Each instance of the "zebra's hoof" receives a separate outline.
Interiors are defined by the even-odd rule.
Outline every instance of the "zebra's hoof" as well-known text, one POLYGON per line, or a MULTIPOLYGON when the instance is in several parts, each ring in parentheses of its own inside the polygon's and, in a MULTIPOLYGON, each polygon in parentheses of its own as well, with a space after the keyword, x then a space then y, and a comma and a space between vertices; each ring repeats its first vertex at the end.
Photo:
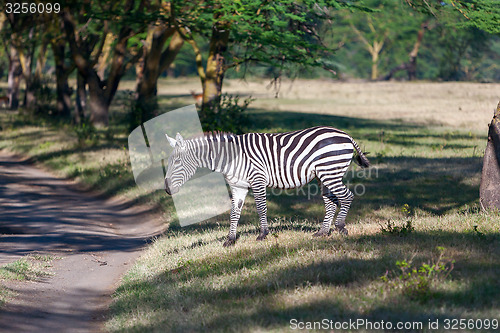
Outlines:
POLYGON ((344 236, 348 236, 348 230, 346 228, 342 228, 337 230, 338 231, 340 235, 344 236))
POLYGON ((313 237, 327 237, 329 235, 329 231, 324 229, 320 229, 319 231, 313 234, 313 237))
POLYGON ((256 240, 259 241, 265 240, 268 234, 269 234, 269 230, 266 229, 265 231, 261 231, 259 235, 256 240))
POLYGON ((224 242, 223 246, 226 247, 234 246, 236 242, 236 239, 228 239, 224 242))

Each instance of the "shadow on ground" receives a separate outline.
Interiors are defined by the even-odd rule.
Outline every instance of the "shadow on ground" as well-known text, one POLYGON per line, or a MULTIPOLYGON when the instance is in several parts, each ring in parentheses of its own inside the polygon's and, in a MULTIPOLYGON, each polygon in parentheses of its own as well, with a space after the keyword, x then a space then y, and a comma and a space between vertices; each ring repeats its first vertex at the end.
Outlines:
MULTIPOLYGON (((0 262, 7 262, 14 258, 36 251, 57 251, 69 249, 78 252, 105 251, 136 251, 145 245, 144 235, 131 236, 126 237, 115 233, 115 228, 129 227, 134 230, 134 223, 139 227, 140 223, 149 212, 142 207, 139 209, 133 202, 105 201, 98 197, 93 197, 78 190, 67 181, 53 177, 32 167, 29 163, 16 161, 0 154, 0 204, 1 208, 0 221, 0 262)), ((157 231, 151 230, 151 234, 157 231)))
MULTIPOLYGON (((350 237, 341 241, 336 237, 314 241, 305 235, 304 240, 292 245, 267 247, 252 249, 236 249, 226 256, 214 255, 201 260, 194 260, 176 270, 163 272, 145 281, 125 283, 118 291, 126 290, 133 292, 121 296, 114 305, 115 315, 120 316, 121 303, 136 302, 139 313, 161 312, 167 314, 176 313, 177 319, 156 317, 148 326, 135 326, 134 328, 148 330, 168 329, 182 331, 207 329, 228 330, 245 330, 283 328, 289 327, 291 318, 301 321, 316 321, 326 318, 337 321, 362 318, 381 321, 426 321, 432 319, 454 318, 472 311, 485 310, 497 308, 500 295, 497 279, 500 269, 498 240, 500 233, 489 234, 486 240, 472 233, 438 232, 417 232, 404 237, 381 235, 350 237), (432 291, 430 299, 423 301, 412 300, 397 292, 378 304, 371 304, 368 300, 371 296, 365 295, 366 311, 352 310, 360 307, 350 305, 351 301, 361 301, 360 295, 344 295, 341 288, 354 288, 377 283, 384 274, 395 269, 395 261, 408 258, 410 252, 420 250, 414 259, 416 263, 426 262, 433 249, 439 245, 455 253, 461 253, 465 247, 473 255, 457 257, 451 278, 467 286, 450 292, 439 290, 432 291), (369 259, 344 258, 333 255, 329 258, 323 257, 317 261, 298 266, 288 265, 284 268, 266 269, 270 264, 274 266, 285 257, 297 255, 298 251, 337 251, 341 249, 357 251, 368 244, 371 252, 379 254, 369 259), (294 290, 319 286, 332 292, 336 289, 336 295, 321 294, 308 301, 297 300, 297 304, 279 301, 281 295, 292 295, 294 290), (245 278, 232 282, 226 278, 242 271, 250 273, 245 278), (220 286, 212 283, 224 276, 226 285, 220 286), (177 291, 182 294, 182 298, 176 298, 177 291), (259 299, 259 304, 253 303, 252 299, 259 299), (476 260, 479 258, 491 258, 487 260, 476 260), (157 293, 147 292, 157 289, 157 293)), ((391 287, 381 286, 380 293, 387 291, 391 287)))
MULTIPOLYGON (((251 109, 249 113, 249 131, 284 131, 300 129, 318 125, 327 125, 346 130, 361 143, 370 145, 376 150, 369 156, 373 165, 367 176, 351 173, 345 180, 356 194, 360 194, 355 199, 347 221, 351 223, 360 218, 369 217, 372 211, 386 207, 400 207, 405 204, 432 214, 441 215, 466 205, 475 205, 478 201, 478 178, 481 167, 481 159, 477 157, 458 157, 442 158, 439 151, 471 149, 477 146, 477 139, 469 134, 454 132, 439 133, 428 130, 425 126, 394 121, 385 121, 308 113, 279 111, 273 112, 251 109), (435 158, 429 158, 404 156, 405 149, 420 149, 433 150, 435 145, 435 158), (400 147, 402 156, 397 157, 376 151, 392 145, 400 147)), ((81 167, 68 161, 69 157, 75 154, 73 146, 55 151, 42 152, 34 156, 32 160, 43 162, 56 169, 70 168, 69 177, 80 177, 85 183, 110 195, 127 192, 136 186, 131 173, 128 160, 99 167, 81 167)), ((270 220, 277 217, 300 218, 321 222, 323 216, 323 203, 317 188, 311 194, 307 185, 304 190, 292 195, 275 195, 268 189, 269 213, 270 220)), ((117 138, 113 142, 101 141, 89 147, 79 148, 81 152, 96 152, 123 146, 126 142, 125 138, 117 138)), ((154 196, 154 201, 159 202, 163 209, 170 210, 173 203, 166 194, 158 193, 153 195, 143 194, 137 202, 149 201, 154 196)), ((240 224, 252 223, 256 224, 257 216, 251 198, 247 203, 240 224)), ((182 106, 177 99, 187 97, 189 95, 161 95, 159 101, 173 99, 172 105, 161 107, 170 110, 182 106)), ((23 142, 33 142, 32 132, 23 134, 18 133, 4 139, 13 139, 23 142)), ((125 121, 123 110, 116 113, 113 119, 119 123, 125 121)))

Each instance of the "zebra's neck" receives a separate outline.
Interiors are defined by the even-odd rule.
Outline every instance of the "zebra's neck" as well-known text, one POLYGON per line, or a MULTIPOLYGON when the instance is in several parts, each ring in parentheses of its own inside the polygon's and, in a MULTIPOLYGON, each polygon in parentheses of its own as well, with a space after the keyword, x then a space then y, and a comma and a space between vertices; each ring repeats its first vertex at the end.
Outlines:
POLYGON ((217 133, 215 134, 207 134, 204 136, 193 140, 193 159, 197 164, 197 168, 207 168, 213 171, 222 173, 226 175, 231 169, 233 159, 237 158, 239 150, 238 146, 236 143, 236 136, 228 133, 217 133))

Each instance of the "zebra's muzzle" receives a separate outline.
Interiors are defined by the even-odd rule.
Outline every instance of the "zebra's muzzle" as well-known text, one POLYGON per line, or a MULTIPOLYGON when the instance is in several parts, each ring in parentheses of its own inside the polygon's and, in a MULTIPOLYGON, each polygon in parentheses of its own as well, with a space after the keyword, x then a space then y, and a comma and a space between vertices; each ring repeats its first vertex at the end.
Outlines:
POLYGON ((178 192, 179 190, 179 188, 177 187, 172 187, 169 179, 165 179, 165 190, 167 194, 172 195, 178 192))

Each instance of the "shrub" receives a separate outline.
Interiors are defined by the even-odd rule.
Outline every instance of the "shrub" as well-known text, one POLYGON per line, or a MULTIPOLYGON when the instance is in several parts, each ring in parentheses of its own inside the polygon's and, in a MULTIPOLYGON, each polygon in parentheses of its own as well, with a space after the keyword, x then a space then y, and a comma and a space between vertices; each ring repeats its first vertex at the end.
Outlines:
POLYGON ((383 234, 397 235, 401 237, 411 233, 414 231, 413 220, 412 218, 414 214, 412 210, 408 204, 404 204, 401 210, 405 216, 405 220, 404 224, 400 226, 396 225, 389 219, 386 226, 381 226, 381 230, 383 234))
POLYGON ((78 143, 79 146, 83 146, 94 143, 98 138, 97 133, 95 128, 87 119, 83 120, 81 124, 74 126, 73 127, 73 131, 77 137, 78 143))
POLYGON ((200 116, 202 124, 204 130, 209 131, 218 131, 229 132, 237 134, 243 133, 247 123, 247 118, 246 111, 249 105, 254 100, 250 97, 245 99, 240 106, 240 97, 227 94, 223 94, 220 99, 220 103, 213 103, 212 107, 204 108, 200 116))
POLYGON ((436 248, 439 253, 437 259, 422 264, 418 267, 412 266, 412 259, 408 262, 407 260, 397 261, 395 265, 399 268, 400 273, 394 281, 389 281, 387 274, 381 278, 384 282, 392 284, 393 287, 397 289, 401 289, 403 294, 404 295, 413 300, 424 302, 428 300, 432 294, 432 287, 436 285, 439 281, 445 280, 453 270, 455 261, 444 256, 445 248, 439 246, 436 248))

